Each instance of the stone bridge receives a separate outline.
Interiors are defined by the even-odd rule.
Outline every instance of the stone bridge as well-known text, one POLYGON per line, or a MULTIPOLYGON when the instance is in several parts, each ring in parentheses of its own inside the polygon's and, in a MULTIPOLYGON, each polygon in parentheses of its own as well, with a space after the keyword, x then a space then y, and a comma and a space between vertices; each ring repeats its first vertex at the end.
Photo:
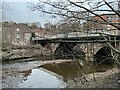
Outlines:
POLYGON ((55 58, 60 59, 60 58, 69 59, 69 58, 72 59, 76 59, 76 58, 88 60, 92 60, 96 58, 97 57, 99 59, 108 59, 113 57, 114 51, 112 51, 110 47, 106 44, 106 42, 110 42, 111 43, 113 47, 120 49, 120 36, 112 35, 105 35, 105 37, 109 40, 103 40, 105 39, 98 34, 88 34, 90 35, 84 34, 84 35, 80 33, 81 34, 77 36, 77 37, 73 35, 74 36, 70 35, 70 37, 67 33, 67 37, 63 35, 59 36, 60 37, 54 36, 50 38, 45 38, 33 40, 34 42, 34 44, 40 44, 44 47, 49 46, 49 48, 55 56, 55 58))

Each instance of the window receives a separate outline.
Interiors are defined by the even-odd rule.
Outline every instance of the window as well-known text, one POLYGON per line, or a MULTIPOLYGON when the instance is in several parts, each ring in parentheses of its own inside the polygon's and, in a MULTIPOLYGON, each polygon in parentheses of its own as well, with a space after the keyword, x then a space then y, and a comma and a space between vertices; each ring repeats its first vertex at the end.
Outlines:
POLYGON ((20 32, 19 28, 16 28, 16 38, 19 39, 20 37, 20 35, 19 30, 20 32))
POLYGON ((16 37, 17 38, 18 38, 19 40, 20 36, 18 33, 16 37))
POLYGON ((108 17, 108 21, 111 22, 112 22, 113 18, 114 17, 108 17))
POLYGON ((16 31, 19 32, 20 31, 19 28, 16 28, 16 31))

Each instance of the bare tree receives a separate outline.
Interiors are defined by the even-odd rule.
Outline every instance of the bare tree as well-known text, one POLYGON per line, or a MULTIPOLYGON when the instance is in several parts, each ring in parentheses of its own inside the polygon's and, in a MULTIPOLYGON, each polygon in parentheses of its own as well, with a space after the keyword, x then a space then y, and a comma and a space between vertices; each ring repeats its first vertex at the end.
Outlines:
POLYGON ((114 0, 107 2, 104 0, 97 0, 99 1, 93 0, 84 0, 84 2, 81 2, 81 0, 77 0, 76 2, 72 0, 68 0, 64 1, 60 0, 62 1, 55 2, 47 1, 48 2, 41 1, 37 4, 36 5, 34 4, 30 4, 31 11, 32 9, 33 11, 36 10, 41 11, 41 12, 49 14, 55 17, 59 16, 66 17, 69 19, 74 18, 74 19, 85 20, 90 20, 94 22, 98 22, 95 20, 95 21, 90 19, 89 16, 93 16, 91 15, 97 16, 101 19, 103 20, 100 22, 97 23, 107 23, 117 28, 118 29, 120 29, 120 27, 115 25, 112 23, 106 20, 100 16, 102 14, 107 12, 108 13, 114 13, 120 17, 120 14, 118 10, 117 9, 117 5, 119 9, 118 2, 117 0, 114 0), (106 8, 108 9, 105 9, 106 8))
MULTIPOLYGON (((120 24, 119 22, 116 26, 116 24, 109 21, 102 17, 101 14, 107 13, 108 14, 114 14, 118 16, 118 20, 120 17, 120 12, 119 10, 120 6, 118 0, 110 0, 112 1, 106 0, 79 0, 73 1, 75 0, 61 0, 56 2, 50 1, 52 0, 46 1, 40 0, 39 3, 35 4, 32 4, 32 3, 29 5, 30 9, 34 11, 34 10, 38 10, 39 11, 50 15, 56 17, 58 16, 59 17, 67 18, 67 20, 73 19, 74 20, 79 20, 83 21, 81 20, 89 21, 102 24, 106 24, 110 25, 114 27, 118 30, 120 30, 120 24), (89 17, 92 16, 96 16, 100 19, 102 20, 94 20, 89 17)), ((115 47, 114 50, 119 53, 120 53, 120 51, 116 50, 115 49, 115 47)), ((113 47, 109 46, 112 48, 113 50, 113 47)))
MULTIPOLYGON (((101 26, 106 25, 112 26, 113 27, 117 30, 119 31, 120 29, 120 1, 116 0, 59 0, 56 2, 50 1, 52 0, 46 1, 40 0, 39 3, 35 4, 31 3, 29 6, 30 9, 34 11, 36 10, 42 12, 46 14, 48 14, 55 18, 58 17, 63 18, 65 24, 67 21, 68 26, 70 26, 70 23, 76 21, 77 21, 80 23, 78 24, 86 27, 85 30, 95 30, 101 28, 101 26), (117 17, 118 21, 117 23, 114 23, 107 19, 102 16, 102 14, 109 14, 107 15, 113 14, 117 17), (91 17, 97 17, 97 19, 93 18, 91 17)), ((120 57, 120 47, 119 49, 115 47, 114 47, 110 44, 112 43, 106 42, 107 44, 111 49, 111 50, 115 52, 117 54, 114 54, 113 59, 115 59, 116 62, 119 66, 120 64, 120 63, 117 57, 118 57, 118 53, 120 57)), ((99 32, 95 32, 97 33, 106 40, 108 40, 105 36, 104 38, 104 33, 99 32)), ((94 71, 93 69, 93 71, 93 76, 95 80, 94 71)), ((83 27, 82 29, 84 30, 83 27)), ((101 61, 100 63, 102 63, 101 61)), ((73 27, 74 29, 74 26, 73 27)), ((81 28, 80 29, 81 31, 81 28)))
MULTIPOLYGON (((117 1, 119 0, 110 0, 112 1, 106 0, 74 0, 76 1, 72 0, 59 0, 55 2, 50 0, 48 1, 46 1, 40 0, 39 3, 35 4, 31 3, 30 5, 29 3, 29 8, 34 11, 36 10, 42 12, 46 14, 48 14, 55 18, 58 17, 62 18, 67 21, 72 21, 70 20, 76 21, 80 21, 80 24, 84 24, 84 22, 88 22, 88 21, 93 23, 98 23, 98 25, 99 27, 99 24, 108 25, 112 26, 113 27, 117 30, 119 31, 120 29, 120 22, 119 24, 120 18, 120 12, 119 10, 120 6, 120 2, 117 1), (118 22, 117 24, 112 22, 107 19, 106 19, 101 15, 104 14, 113 14, 117 16, 118 22), (90 17, 96 17, 99 19, 94 19, 90 17)), ((119 49, 114 47, 108 42, 107 43, 108 45, 112 50, 118 54, 120 54, 120 50, 119 49)), ((103 34, 105 33, 100 33, 99 31, 100 36, 103 37, 106 41, 107 39, 103 34)), ((96 27, 92 28, 95 29, 95 28, 96 27)), ((95 24, 93 25, 96 26, 95 24)), ((96 33, 98 33, 97 31, 96 33)), ((89 28, 89 25, 88 26, 89 28)))

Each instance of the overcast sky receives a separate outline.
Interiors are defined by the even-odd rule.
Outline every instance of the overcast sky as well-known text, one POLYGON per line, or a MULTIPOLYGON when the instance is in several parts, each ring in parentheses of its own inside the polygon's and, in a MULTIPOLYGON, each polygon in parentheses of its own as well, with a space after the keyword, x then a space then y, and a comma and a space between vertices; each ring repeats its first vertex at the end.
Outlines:
POLYGON ((38 22, 42 25, 41 26, 45 25, 43 24, 47 22, 57 23, 57 21, 53 19, 50 18, 50 16, 44 14, 37 11, 34 11, 34 12, 29 9, 27 5, 29 5, 26 3, 30 2, 34 2, 33 1, 37 3, 38 0, 12 0, 12 3, 11 0, 4 0, 4 4, 3 15, 3 21, 13 21, 19 23, 29 23, 34 22, 38 22))
MULTIPOLYGON (((59 19, 57 17, 57 20, 52 18, 50 18, 50 16, 44 14, 44 15, 41 13, 37 11, 34 11, 34 12, 30 10, 27 6, 28 4, 26 3, 31 2, 37 3, 39 0, 1 0, 4 1, 3 17, 3 21, 12 21, 20 23, 25 23, 34 22, 38 22, 43 26, 44 23, 48 22, 52 22, 53 24, 58 22, 59 19)), ((50 0, 53 1, 67 1, 65 0, 50 0)), ((48 1, 46 0, 41 0, 44 1, 48 1)), ((78 1, 76 0, 71 0, 74 1, 78 1)))
MULTIPOLYGON (((28 23, 35 22, 39 22, 41 25, 42 26, 45 24, 43 23, 52 22, 53 24, 58 22, 59 19, 57 17, 57 20, 52 18, 50 18, 50 16, 44 14, 37 11, 34 11, 34 12, 29 9, 27 5, 28 5, 28 2, 32 2, 36 3, 40 0, 2 0, 4 1, 3 6, 4 6, 3 13, 3 21, 12 21, 20 23, 28 23)), ((64 0, 51 0, 54 1, 66 1, 64 0)), ((70 0, 73 1, 85 1, 83 0, 70 0)), ((42 1, 46 1, 48 0, 44 0, 42 1)))

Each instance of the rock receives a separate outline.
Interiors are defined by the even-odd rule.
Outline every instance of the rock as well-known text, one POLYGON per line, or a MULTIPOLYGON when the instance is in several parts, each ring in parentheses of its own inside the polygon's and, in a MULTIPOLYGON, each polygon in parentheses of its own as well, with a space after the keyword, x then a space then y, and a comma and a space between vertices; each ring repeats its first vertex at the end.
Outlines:
POLYGON ((28 79, 24 78, 23 80, 26 81, 28 79))
POLYGON ((5 83, 5 81, 2 81, 2 83, 5 83))

